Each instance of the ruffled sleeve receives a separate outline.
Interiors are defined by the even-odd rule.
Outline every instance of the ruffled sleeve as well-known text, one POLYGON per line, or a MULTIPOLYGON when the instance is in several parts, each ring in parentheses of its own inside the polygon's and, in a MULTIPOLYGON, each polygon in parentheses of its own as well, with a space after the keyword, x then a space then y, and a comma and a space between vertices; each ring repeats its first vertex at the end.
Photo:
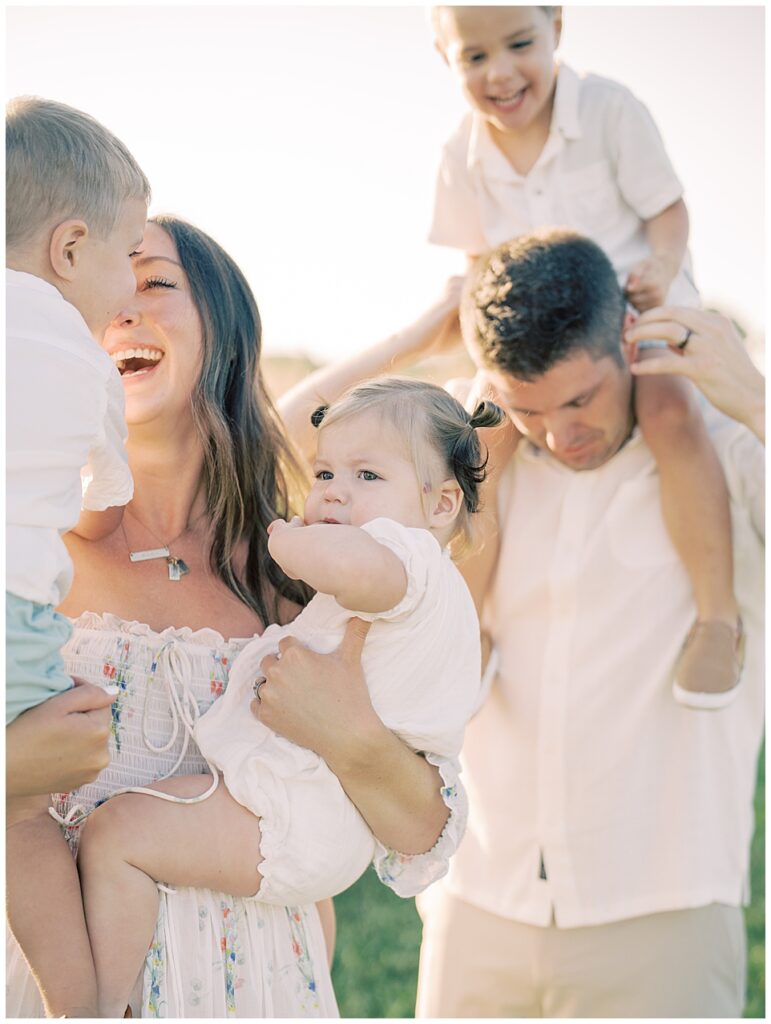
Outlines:
POLYGON ((465 831, 468 814, 468 798, 460 778, 460 766, 458 760, 430 754, 425 755, 427 761, 438 768, 442 779, 441 796, 450 813, 440 835, 433 847, 425 853, 411 855, 399 853, 384 846, 376 840, 376 850, 373 865, 381 882, 403 898, 415 896, 447 873, 450 858, 456 851, 465 831))

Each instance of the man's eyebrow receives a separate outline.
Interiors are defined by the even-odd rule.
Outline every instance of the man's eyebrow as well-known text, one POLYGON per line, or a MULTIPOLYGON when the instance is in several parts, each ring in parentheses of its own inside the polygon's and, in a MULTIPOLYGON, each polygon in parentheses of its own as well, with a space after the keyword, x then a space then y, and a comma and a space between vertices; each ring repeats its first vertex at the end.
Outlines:
POLYGON ((149 262, 162 261, 170 263, 181 268, 181 264, 179 262, 167 257, 151 255, 152 256, 145 256, 139 255, 134 258, 135 265, 141 266, 149 262))

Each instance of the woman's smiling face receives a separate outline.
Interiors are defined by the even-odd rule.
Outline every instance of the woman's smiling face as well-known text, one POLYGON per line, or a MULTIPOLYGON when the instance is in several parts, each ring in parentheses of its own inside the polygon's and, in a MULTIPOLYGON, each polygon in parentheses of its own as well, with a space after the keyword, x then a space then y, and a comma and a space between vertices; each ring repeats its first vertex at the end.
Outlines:
POLYGON ((143 241, 133 259, 137 290, 130 303, 121 310, 105 333, 102 345, 118 366, 124 383, 127 423, 135 425, 170 415, 177 424, 180 416, 191 412, 191 398, 201 371, 203 346, 201 323, 187 277, 181 265, 174 240, 157 224, 148 221, 143 241))

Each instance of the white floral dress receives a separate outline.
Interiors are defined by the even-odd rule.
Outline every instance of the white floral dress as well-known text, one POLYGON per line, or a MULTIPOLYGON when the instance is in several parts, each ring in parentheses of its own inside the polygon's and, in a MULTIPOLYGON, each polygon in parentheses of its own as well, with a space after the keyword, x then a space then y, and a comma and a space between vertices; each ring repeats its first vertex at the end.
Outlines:
MULTIPOLYGON (((155 933, 131 1001, 134 1017, 339 1017, 331 982, 320 923, 315 906, 279 907, 207 890, 159 888, 161 903, 155 933)), ((159 634, 143 624, 86 612, 75 622, 73 636, 64 650, 67 671, 90 682, 117 685, 120 691, 113 705, 111 763, 93 784, 54 798, 54 806, 64 821, 75 819, 126 786, 145 785, 169 774, 194 774, 206 771, 206 764, 185 729, 226 690, 230 664, 249 639, 227 641, 214 630, 167 629, 159 634)), ((406 857, 379 846, 374 865, 383 882, 396 891, 421 888, 443 875, 465 827, 466 804, 455 761, 439 764, 444 783, 442 794, 452 814, 434 850, 417 857, 406 857)), ((38 992, 14 939, 8 934, 6 1017, 44 1016, 38 992)), ((65 825, 66 836, 76 852, 80 825, 65 825)))

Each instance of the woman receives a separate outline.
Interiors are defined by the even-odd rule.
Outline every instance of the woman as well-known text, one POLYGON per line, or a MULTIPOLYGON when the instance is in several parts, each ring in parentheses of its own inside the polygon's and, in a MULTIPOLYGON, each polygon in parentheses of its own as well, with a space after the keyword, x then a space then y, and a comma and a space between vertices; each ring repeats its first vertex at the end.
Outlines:
MULTIPOLYGON (((184 728, 226 688, 229 666, 247 639, 273 621, 289 622, 308 596, 300 584, 285 577, 267 555, 266 526, 273 519, 290 513, 289 483, 299 477, 265 391, 259 369, 260 323, 253 297, 237 267, 211 239, 184 222, 166 217, 150 222, 135 262, 138 289, 132 306, 119 314, 102 342, 123 374, 135 495, 118 530, 99 542, 68 538, 76 580, 62 610, 75 619, 75 632, 66 652, 68 671, 85 679, 116 683, 121 691, 112 710, 112 762, 94 783, 54 801, 75 846, 82 813, 120 789, 172 774, 193 774, 206 768, 184 728)), ((295 741, 312 745, 333 768, 382 845, 375 863, 382 878, 399 892, 415 891, 442 873, 462 831, 465 806, 453 763, 435 767, 411 752, 381 725, 367 699, 357 657, 365 634, 353 624, 340 652, 325 658, 292 645, 290 673, 272 675, 271 725, 295 741)), ((321 922, 317 907, 278 908, 209 890, 163 891, 157 929, 131 1005, 134 1016, 225 1017, 337 1016, 321 922)), ((8 1016, 40 1015, 36 989, 14 949, 8 974, 8 1016)), ((304 415, 304 402, 295 398, 291 416, 304 415)), ((212 834, 212 842, 227 842, 228 836, 212 834)))

